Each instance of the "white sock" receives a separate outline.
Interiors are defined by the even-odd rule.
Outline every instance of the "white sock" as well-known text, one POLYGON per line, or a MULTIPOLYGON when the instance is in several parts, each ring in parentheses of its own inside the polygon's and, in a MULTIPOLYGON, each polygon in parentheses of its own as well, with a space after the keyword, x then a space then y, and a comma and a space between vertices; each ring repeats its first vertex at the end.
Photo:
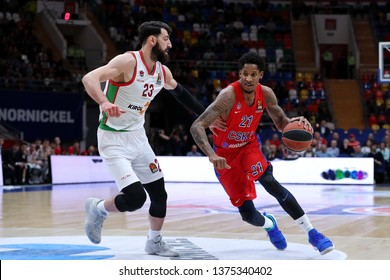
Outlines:
POLYGON ((148 239, 152 239, 152 240, 156 241, 161 235, 160 231, 157 231, 149 229, 148 235, 148 239))
POLYGON ((266 216, 264 216, 265 220, 265 222, 263 226, 261 227, 267 230, 272 228, 274 225, 272 220, 266 216))
POLYGON ((103 213, 107 215, 109 213, 104 206, 104 200, 100 201, 97 205, 97 208, 103 213))
POLYGON ((303 231, 307 233, 312 229, 314 228, 311 223, 309 219, 305 213, 303 216, 295 220, 296 223, 300 226, 303 231))

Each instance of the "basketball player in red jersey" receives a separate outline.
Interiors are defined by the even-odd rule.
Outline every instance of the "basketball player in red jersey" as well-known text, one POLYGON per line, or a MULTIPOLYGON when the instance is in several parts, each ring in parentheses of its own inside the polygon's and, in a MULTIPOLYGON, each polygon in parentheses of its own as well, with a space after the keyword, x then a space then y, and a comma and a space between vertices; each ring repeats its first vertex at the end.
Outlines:
POLYGON ((279 250, 284 250, 287 246, 286 239, 278 228, 277 223, 273 215, 265 213, 261 214, 255 207, 253 201, 256 197, 256 191, 254 181, 258 181, 268 193, 275 197, 281 206, 308 235, 308 241, 324 255, 334 249, 333 243, 313 227, 309 219, 293 195, 274 178, 272 165, 267 160, 261 151, 261 145, 256 138, 256 131, 264 111, 268 113, 278 130, 281 131, 291 121, 298 120, 301 125, 313 131, 311 125, 304 117, 288 118, 278 104, 276 96, 272 89, 259 83, 263 76, 265 67, 264 61, 257 53, 250 52, 243 55, 239 60, 239 80, 231 84, 222 90, 214 101, 195 121, 191 127, 191 133, 196 143, 209 158, 215 169, 217 177, 228 195, 232 204, 238 209, 243 221, 255 226, 264 228, 272 244, 279 250), (226 121, 227 130, 216 130, 213 136, 214 148, 208 143, 206 130, 218 117, 226 121))

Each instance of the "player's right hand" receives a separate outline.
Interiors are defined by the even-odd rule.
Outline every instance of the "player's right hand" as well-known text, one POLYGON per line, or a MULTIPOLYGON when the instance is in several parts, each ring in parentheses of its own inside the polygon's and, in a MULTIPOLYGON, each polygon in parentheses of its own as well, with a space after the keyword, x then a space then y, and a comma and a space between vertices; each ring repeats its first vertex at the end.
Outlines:
POLYGON ((231 168, 227 163, 226 159, 215 154, 209 157, 209 161, 213 164, 216 169, 231 169, 231 168))
POLYGON ((298 124, 303 124, 303 127, 308 130, 312 133, 314 132, 314 130, 311 124, 305 117, 301 116, 299 117, 294 117, 290 119, 290 122, 297 121, 300 123, 298 124))
POLYGON ((121 109, 116 105, 109 102, 105 102, 101 104, 101 110, 109 117, 119 117, 124 113, 126 113, 126 111, 121 109))

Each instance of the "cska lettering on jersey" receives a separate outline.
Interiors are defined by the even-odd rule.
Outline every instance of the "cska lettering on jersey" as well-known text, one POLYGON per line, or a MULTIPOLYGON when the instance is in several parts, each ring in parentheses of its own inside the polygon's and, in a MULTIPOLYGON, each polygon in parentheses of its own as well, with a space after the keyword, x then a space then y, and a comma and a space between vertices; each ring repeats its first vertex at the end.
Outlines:
POLYGON ((228 138, 236 141, 240 141, 241 142, 246 141, 246 142, 250 140, 254 134, 254 132, 242 132, 230 131, 228 135, 228 138))
POLYGON ((239 143, 234 143, 228 144, 226 141, 223 145, 223 147, 228 148, 239 148, 244 146, 249 143, 252 139, 255 133, 256 132, 242 132, 230 131, 228 135, 228 138, 237 142, 239 143))

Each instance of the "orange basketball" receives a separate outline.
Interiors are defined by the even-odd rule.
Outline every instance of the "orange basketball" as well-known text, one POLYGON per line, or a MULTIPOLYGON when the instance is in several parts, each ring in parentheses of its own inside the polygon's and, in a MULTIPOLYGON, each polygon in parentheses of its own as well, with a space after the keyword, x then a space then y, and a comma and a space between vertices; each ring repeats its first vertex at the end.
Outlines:
POLYGON ((298 125, 298 121, 293 121, 286 125, 283 130, 281 139, 285 147, 290 150, 296 152, 301 152, 305 150, 311 145, 313 137, 312 133, 308 130, 303 127, 303 125, 304 124, 298 125))

